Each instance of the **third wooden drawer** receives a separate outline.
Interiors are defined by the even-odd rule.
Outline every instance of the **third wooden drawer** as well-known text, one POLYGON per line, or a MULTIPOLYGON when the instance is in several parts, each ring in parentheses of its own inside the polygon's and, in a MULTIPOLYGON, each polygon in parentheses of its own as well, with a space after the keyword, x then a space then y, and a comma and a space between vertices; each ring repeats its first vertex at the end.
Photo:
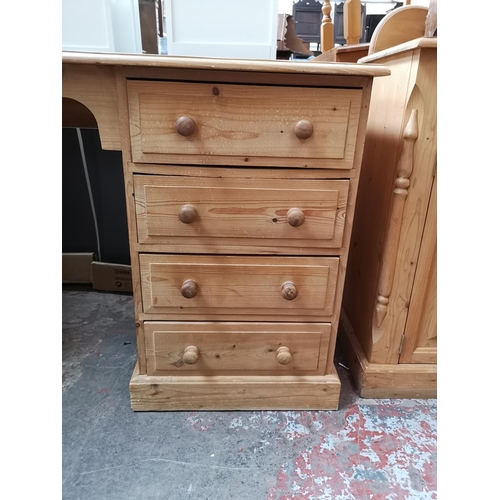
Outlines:
POLYGON ((336 289, 339 261, 338 257, 298 257, 186 255, 139 254, 143 307, 144 313, 161 314, 165 317, 181 319, 187 315, 220 316, 224 315, 253 317, 257 315, 273 316, 326 318, 332 314, 336 289))

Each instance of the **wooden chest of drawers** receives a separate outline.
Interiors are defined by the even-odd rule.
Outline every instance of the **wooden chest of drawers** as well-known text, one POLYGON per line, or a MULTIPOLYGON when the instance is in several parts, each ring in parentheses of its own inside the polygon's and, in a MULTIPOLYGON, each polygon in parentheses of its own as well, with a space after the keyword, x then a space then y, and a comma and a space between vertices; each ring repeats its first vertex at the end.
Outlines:
POLYGON ((95 115, 104 149, 120 149, 123 153, 137 334, 138 363, 129 385, 133 410, 219 409, 337 409, 341 386, 333 362, 346 264, 373 77, 390 74, 385 67, 330 64, 139 56, 63 54, 63 96, 83 102, 95 115))

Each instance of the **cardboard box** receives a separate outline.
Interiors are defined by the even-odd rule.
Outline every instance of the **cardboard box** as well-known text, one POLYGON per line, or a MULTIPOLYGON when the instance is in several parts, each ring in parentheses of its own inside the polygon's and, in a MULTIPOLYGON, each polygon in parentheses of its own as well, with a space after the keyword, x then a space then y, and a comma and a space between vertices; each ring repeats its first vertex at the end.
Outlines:
POLYGON ((132 283, 131 266, 127 265, 100 262, 94 261, 92 264, 92 280, 93 288, 97 290, 121 292, 128 292, 132 293, 132 283))
POLYGON ((92 270, 91 266, 95 257, 95 253, 62 253, 62 283, 69 284, 92 284, 92 270))

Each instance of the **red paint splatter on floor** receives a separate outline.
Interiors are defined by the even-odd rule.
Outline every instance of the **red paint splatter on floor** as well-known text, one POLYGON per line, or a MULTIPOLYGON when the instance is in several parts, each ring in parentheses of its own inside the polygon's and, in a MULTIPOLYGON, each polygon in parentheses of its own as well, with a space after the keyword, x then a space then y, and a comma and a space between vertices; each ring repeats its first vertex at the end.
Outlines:
POLYGON ((345 422, 342 428, 332 425, 333 419, 329 418, 329 412, 315 412, 316 418, 312 422, 320 422, 322 435, 319 443, 306 450, 293 460, 293 465, 284 466, 279 472, 275 486, 268 491, 267 500, 334 500, 359 500, 432 499, 437 498, 436 471, 435 463, 436 451, 435 409, 430 406, 415 408, 389 404, 357 405, 349 406, 345 414, 345 422))

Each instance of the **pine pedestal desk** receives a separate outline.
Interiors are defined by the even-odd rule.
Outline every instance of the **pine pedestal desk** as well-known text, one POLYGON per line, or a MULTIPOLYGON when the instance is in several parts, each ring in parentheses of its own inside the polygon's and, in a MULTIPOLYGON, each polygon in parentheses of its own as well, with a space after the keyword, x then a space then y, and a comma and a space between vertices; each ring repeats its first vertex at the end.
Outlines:
POLYGON ((103 149, 121 150, 123 158, 137 338, 137 364, 130 382, 132 410, 251 409, 337 409, 341 385, 333 364, 342 295, 373 77, 390 75, 384 66, 306 62, 239 60, 135 55, 62 53, 63 97, 82 103, 95 116, 103 149))

